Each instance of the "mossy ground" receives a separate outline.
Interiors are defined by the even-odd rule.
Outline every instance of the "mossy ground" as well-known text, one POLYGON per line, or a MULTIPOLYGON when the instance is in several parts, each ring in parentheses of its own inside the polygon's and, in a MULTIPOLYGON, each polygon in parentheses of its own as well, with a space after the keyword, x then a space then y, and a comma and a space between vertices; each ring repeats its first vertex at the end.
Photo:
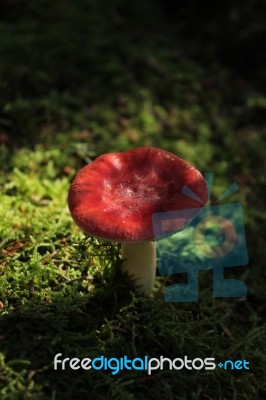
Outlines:
POLYGON ((266 120, 265 73, 260 65, 254 67, 252 53, 250 69, 236 63, 245 51, 245 42, 249 51, 260 44, 260 33, 264 30, 259 11, 250 14, 248 3, 240 9, 228 2, 209 13, 197 16, 194 5, 182 5, 179 11, 169 0, 164 8, 160 1, 135 2, 131 4, 123 1, 97 2, 79 0, 67 3, 60 1, 6 1, 1 2, 0 45, 1 64, 0 167, 0 305, 0 400, 31 399, 79 399, 83 398, 127 400, 142 399, 264 399, 266 395, 265 376, 265 224, 266 214, 264 209, 266 120), (213 202, 236 180, 241 189, 224 202, 240 201, 244 209, 250 262, 247 267, 234 268, 229 275, 247 282, 248 299, 212 298, 212 272, 206 271, 200 274, 200 303, 166 303, 163 298, 163 287, 179 280, 178 276, 158 277, 152 297, 148 299, 138 296, 130 282, 120 271, 119 246, 87 237, 76 228, 67 209, 66 196, 72 178, 81 167, 102 153, 124 150, 141 145, 159 146, 188 160, 203 172, 215 172, 213 202), (110 371, 53 371, 53 356, 59 352, 67 357, 124 356, 207 357, 219 359, 247 359, 251 367, 249 371, 186 371, 155 371, 151 376, 139 371, 123 371, 113 376, 110 371), (221 56, 230 35, 232 49, 240 50, 231 63, 221 56), (220 12, 227 16, 228 30, 221 29, 220 12), (244 31, 242 19, 250 18, 244 31))

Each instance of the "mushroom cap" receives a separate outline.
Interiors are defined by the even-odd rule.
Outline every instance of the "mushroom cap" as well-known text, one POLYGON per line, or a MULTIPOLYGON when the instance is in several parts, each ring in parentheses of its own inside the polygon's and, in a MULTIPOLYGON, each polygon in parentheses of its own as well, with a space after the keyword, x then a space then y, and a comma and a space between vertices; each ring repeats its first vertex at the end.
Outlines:
POLYGON ((144 146, 127 151, 102 155, 86 166, 77 174, 72 183, 68 195, 68 203, 70 212, 76 224, 85 232, 96 237, 112 241, 135 241, 154 240, 152 217, 154 213, 202 207, 207 200, 207 186, 202 174, 186 161, 171 153, 162 149, 148 146, 144 146), (185 184, 202 202, 202 203, 193 198, 189 197, 181 192, 185 184))

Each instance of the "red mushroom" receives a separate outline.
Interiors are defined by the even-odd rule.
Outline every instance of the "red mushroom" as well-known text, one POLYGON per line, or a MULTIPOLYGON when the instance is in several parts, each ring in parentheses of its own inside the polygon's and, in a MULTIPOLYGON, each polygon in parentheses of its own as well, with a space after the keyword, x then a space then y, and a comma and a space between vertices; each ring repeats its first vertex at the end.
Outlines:
POLYGON ((119 241, 122 245, 122 269, 135 279, 140 291, 145 295, 149 295, 153 287, 156 270, 156 258, 152 217, 154 213, 201 207, 207 200, 207 188, 204 178, 192 165, 173 154, 159 148, 145 146, 123 152, 104 154, 83 168, 76 176, 71 185, 68 196, 68 203, 70 212, 76 224, 85 232, 98 238, 113 241, 119 241), (195 198, 188 197, 182 190, 185 185, 195 194, 195 198))

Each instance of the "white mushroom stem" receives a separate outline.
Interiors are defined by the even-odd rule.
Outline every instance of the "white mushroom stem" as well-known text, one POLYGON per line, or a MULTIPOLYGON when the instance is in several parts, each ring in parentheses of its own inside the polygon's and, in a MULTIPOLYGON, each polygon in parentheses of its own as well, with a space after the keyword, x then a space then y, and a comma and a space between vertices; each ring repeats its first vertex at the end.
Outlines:
POLYGON ((146 296, 150 295, 153 287, 156 273, 156 251, 155 242, 149 241, 145 241, 141 242, 126 242, 122 243, 121 252, 123 262, 122 265, 122 271, 125 272, 133 279, 138 291, 142 293, 146 296))

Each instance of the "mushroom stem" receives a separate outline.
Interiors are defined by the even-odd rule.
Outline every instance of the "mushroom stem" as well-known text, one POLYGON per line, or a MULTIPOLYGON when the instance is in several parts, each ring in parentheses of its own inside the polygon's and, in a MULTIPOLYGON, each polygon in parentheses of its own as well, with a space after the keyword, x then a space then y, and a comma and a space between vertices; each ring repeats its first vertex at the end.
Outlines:
POLYGON ((123 261, 122 266, 122 272, 126 272, 134 281, 137 287, 139 292, 143 293, 146 297, 150 295, 153 287, 156 273, 156 251, 155 242, 149 241, 144 241, 142 242, 123 242, 121 246, 121 253, 123 261))

